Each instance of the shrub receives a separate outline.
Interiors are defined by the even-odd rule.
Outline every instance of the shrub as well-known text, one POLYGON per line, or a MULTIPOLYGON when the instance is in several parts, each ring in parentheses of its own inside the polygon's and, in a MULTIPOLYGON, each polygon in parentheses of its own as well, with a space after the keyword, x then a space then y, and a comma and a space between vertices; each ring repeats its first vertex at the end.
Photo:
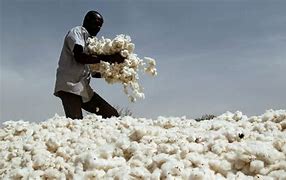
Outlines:
POLYGON ((206 120, 210 120, 218 116, 211 114, 206 114, 204 115, 200 118, 197 118, 194 120, 199 121, 206 120))

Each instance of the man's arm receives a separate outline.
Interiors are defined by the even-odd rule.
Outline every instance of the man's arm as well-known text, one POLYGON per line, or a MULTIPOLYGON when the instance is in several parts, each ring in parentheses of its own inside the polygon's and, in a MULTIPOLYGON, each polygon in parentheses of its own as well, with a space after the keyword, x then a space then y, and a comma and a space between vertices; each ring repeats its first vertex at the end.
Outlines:
POLYGON ((75 60, 80 63, 85 64, 95 64, 100 63, 101 60, 104 61, 111 63, 116 63, 114 62, 120 63, 124 62, 124 57, 121 56, 120 53, 119 53, 112 55, 102 55, 92 56, 84 53, 83 51, 83 47, 81 45, 75 44, 73 49, 75 60))

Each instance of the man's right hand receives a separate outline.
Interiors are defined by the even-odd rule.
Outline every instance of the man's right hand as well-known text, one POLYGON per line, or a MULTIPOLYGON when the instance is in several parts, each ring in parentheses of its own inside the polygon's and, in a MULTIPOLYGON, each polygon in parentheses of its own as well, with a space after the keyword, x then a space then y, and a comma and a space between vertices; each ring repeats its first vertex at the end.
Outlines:
POLYGON ((75 60, 80 63, 85 64, 95 64, 100 63, 101 60, 111 63, 115 63, 115 62, 119 63, 123 63, 125 58, 121 56, 121 54, 120 53, 116 53, 112 55, 100 55, 94 56, 83 53, 83 47, 81 45, 75 44, 73 51, 74 53, 75 60))
POLYGON ((111 56, 110 54, 108 58, 110 63, 115 63, 115 62, 119 63, 123 63, 125 58, 123 56, 122 57, 120 53, 116 53, 112 55, 111 56))

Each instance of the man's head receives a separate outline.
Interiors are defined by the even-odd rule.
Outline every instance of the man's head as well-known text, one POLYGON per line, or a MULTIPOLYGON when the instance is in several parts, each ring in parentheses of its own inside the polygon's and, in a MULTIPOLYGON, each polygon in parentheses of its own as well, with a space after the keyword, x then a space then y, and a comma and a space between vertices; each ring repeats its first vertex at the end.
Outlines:
POLYGON ((83 27, 88 31, 91 36, 96 36, 98 32, 99 32, 101 27, 103 23, 103 19, 101 15, 101 14, 96 11, 89 11, 85 16, 83 23, 83 27))

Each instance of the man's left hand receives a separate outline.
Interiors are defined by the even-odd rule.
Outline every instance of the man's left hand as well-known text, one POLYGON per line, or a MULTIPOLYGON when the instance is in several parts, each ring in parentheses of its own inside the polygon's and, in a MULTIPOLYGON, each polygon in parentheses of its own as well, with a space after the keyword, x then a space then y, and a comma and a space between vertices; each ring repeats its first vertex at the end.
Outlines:
POLYGON ((97 72, 97 73, 92 74, 92 77, 95 78, 102 78, 101 73, 97 72))

